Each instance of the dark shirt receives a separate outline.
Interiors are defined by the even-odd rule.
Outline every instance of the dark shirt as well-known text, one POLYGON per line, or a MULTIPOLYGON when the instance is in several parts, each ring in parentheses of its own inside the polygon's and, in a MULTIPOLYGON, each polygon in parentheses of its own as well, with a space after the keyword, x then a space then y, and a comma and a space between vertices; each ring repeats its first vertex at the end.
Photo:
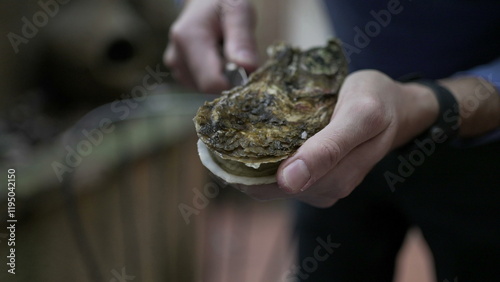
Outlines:
MULTIPOLYGON (((344 49, 350 62, 350 71, 364 69, 377 69, 396 79, 410 73, 417 73, 429 78, 435 79, 458 75, 465 75, 481 77, 492 83, 500 90, 500 1, 490 0, 340 0, 324 0, 336 34, 344 43, 344 49)), ((500 139, 500 129, 483 136, 479 143, 489 142, 500 139)))
POLYGON ((478 0, 383 0, 325 0, 336 34, 346 45, 346 51, 350 52, 351 70, 375 68, 393 77, 397 77, 412 72, 420 72, 430 78, 440 78, 449 76, 459 71, 464 71, 479 65, 487 64, 500 56, 500 1, 478 0))

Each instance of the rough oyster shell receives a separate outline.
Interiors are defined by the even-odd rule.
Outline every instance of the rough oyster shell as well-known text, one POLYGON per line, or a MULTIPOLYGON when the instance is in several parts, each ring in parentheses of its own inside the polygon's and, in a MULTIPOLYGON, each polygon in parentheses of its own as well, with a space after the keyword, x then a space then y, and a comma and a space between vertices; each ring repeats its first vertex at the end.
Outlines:
POLYGON ((347 64, 339 40, 333 39, 328 41, 327 46, 314 48, 304 51, 282 43, 276 44, 268 48, 269 59, 264 65, 252 74, 246 84, 223 92, 221 96, 213 101, 205 103, 199 110, 194 119, 196 130, 199 138, 198 147, 202 162, 209 170, 229 183, 238 183, 250 185, 276 182, 275 174, 280 162, 291 155, 310 137, 327 125, 330 120, 337 98, 337 93, 347 73, 347 64))

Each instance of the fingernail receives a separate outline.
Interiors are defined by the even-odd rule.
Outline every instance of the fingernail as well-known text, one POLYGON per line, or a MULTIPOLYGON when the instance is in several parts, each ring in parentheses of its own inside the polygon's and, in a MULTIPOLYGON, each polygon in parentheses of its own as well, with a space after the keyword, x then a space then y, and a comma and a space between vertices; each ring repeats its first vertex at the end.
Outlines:
POLYGON ((292 192, 297 192, 303 189, 304 185, 308 182, 311 176, 309 171, 306 165, 303 161, 299 159, 294 161, 283 170, 283 177, 285 184, 285 186, 289 188, 292 192))
POLYGON ((241 62, 251 64, 255 63, 256 59, 256 55, 249 51, 250 50, 242 49, 244 50, 239 50, 235 55, 235 59, 241 62))

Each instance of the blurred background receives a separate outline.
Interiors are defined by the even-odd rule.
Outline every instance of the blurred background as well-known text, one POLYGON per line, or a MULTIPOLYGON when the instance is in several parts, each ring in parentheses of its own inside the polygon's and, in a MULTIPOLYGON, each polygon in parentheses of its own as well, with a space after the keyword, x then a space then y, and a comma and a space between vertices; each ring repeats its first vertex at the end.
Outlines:
MULTIPOLYGON (((167 40, 168 29, 181 9, 174 0, 5 0, 0 2, 0 31, 4 36, 0 43, 0 228, 0 281, 286 281, 295 266, 295 246, 292 229, 293 203, 287 201, 257 202, 215 180, 200 164, 196 150, 196 136, 192 120, 200 104, 215 97, 184 89, 173 81, 161 59, 167 40), (15 169, 16 183, 15 276, 8 273, 9 240, 6 185, 8 169, 15 169)), ((323 44, 332 33, 320 1, 281 0, 277 1, 254 0, 258 16, 257 33, 261 58, 266 58, 265 47, 277 40, 285 40, 303 48, 323 44)), ((396 282, 433 281, 429 252, 418 231, 411 231, 399 257, 396 282)))

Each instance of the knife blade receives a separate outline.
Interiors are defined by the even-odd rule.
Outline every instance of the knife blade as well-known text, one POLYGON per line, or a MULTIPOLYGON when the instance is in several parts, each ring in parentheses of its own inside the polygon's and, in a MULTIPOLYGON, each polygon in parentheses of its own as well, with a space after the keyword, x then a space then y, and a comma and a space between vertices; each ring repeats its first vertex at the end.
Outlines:
POLYGON ((248 76, 244 68, 234 63, 230 62, 227 62, 225 66, 224 73, 226 77, 230 83, 232 87, 239 86, 246 84, 248 81, 248 76))

